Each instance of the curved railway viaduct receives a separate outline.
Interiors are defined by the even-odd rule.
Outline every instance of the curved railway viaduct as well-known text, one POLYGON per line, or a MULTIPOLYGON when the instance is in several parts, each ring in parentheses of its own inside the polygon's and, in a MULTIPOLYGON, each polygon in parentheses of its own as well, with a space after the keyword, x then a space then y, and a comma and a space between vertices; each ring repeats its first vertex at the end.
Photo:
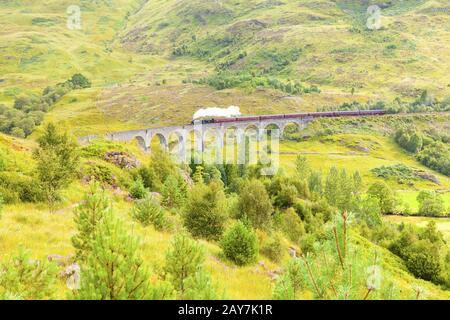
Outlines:
POLYGON ((215 139, 218 150, 224 147, 224 144, 227 137, 227 132, 234 131, 235 140, 238 145, 242 145, 246 137, 250 135, 260 141, 266 134, 268 130, 272 130, 275 136, 279 136, 283 134, 287 126, 291 124, 295 125, 300 129, 304 128, 308 123, 317 118, 329 117, 370 116, 381 115, 385 112, 378 110, 373 111, 349 111, 293 114, 271 115, 225 119, 215 119, 208 121, 201 121, 186 125, 180 126, 173 126, 118 132, 101 135, 97 135, 80 138, 80 142, 89 142, 97 138, 101 137, 115 141, 129 142, 136 139, 145 151, 150 151, 151 143, 154 138, 158 137, 161 145, 167 150, 169 149, 169 142, 174 136, 178 141, 178 154, 182 159, 186 159, 187 142, 195 134, 195 143, 194 150, 202 152, 205 147, 205 141, 212 135, 215 139))

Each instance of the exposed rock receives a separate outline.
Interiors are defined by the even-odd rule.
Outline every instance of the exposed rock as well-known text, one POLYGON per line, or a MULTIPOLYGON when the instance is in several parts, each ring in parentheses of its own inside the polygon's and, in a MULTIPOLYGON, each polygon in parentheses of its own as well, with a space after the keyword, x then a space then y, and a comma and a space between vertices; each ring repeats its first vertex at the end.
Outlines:
POLYGON ((194 184, 194 183, 188 172, 187 172, 184 170, 180 169, 179 172, 182 177, 188 186, 188 187, 192 187, 194 184))
POLYGON ((125 152, 113 151, 111 152, 107 152, 104 157, 105 160, 123 169, 130 169, 139 167, 141 164, 135 157, 125 152))
POLYGON ((162 195, 160 193, 156 192, 151 192, 150 195, 151 199, 152 199, 157 202, 160 203, 161 203, 162 199, 162 195))
POLYGON ((436 184, 440 185, 440 182, 438 178, 432 174, 424 171, 415 171, 415 175, 420 178, 426 180, 430 181, 436 184))
POLYGON ((69 265, 62 271, 61 271, 59 275, 61 278, 66 280, 66 284, 68 288, 72 290, 76 290, 80 288, 80 267, 78 263, 74 263, 70 265, 69 265))
POLYGON ((256 19, 250 19, 252 20, 240 21, 235 23, 227 29, 227 31, 234 35, 237 35, 251 31, 255 31, 263 29, 267 27, 267 23, 264 22, 256 19))
POLYGON ((47 260, 50 262, 56 262, 59 267, 64 267, 71 264, 74 257, 73 253, 66 256, 64 256, 57 254, 51 254, 47 256, 47 260))
POLYGON ((289 247, 288 252, 290 256, 294 258, 297 257, 297 250, 295 248, 291 247, 289 247))

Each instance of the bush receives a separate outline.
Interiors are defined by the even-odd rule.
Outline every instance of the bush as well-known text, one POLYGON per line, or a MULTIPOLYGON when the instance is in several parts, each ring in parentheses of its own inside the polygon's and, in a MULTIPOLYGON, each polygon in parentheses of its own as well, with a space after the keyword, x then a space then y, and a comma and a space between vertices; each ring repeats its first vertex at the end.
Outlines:
POLYGON ((141 178, 140 177, 134 181, 133 182, 129 190, 131 196, 135 199, 141 199, 145 198, 148 193, 148 189, 146 189, 141 178))
POLYGON ((149 196, 146 197, 146 198, 140 201, 136 202, 132 210, 132 217, 136 220, 140 222, 143 226, 147 226, 151 224, 158 230, 162 230, 166 227, 167 223, 164 211, 158 203, 149 196))
POLYGON ((70 80, 68 80, 73 87, 74 89, 89 88, 91 87, 91 83, 84 75, 80 74, 74 74, 70 80))
POLYGON ((227 218, 227 213, 226 200, 222 184, 220 181, 214 180, 209 185, 199 184, 195 185, 190 192, 184 214, 184 224, 186 227, 194 237, 200 237, 208 239, 217 239, 222 235, 227 218))
POLYGON ((5 203, 15 203, 20 201, 25 202, 38 202, 44 200, 44 195, 37 181, 31 177, 19 173, 13 172, 0 172, 0 192, 4 195, 4 199, 5 203))
POLYGON ((298 244, 300 240, 305 233, 305 229, 304 225, 302 221, 293 208, 288 208, 285 212, 281 214, 281 228, 282 230, 290 240, 298 244))
POLYGON ((249 227, 245 226, 243 222, 239 221, 225 233, 220 243, 222 249, 225 256, 226 257, 233 262, 238 265, 246 265, 255 262, 257 258, 258 254, 258 249, 257 238, 255 232, 249 227))
POLYGON ((31 259, 31 252, 21 248, 16 256, 11 257, 7 262, 0 264, 0 299, 15 300, 19 299, 28 300, 49 299, 53 298, 56 291, 57 269, 56 265, 45 260, 39 261, 31 259))
POLYGON ((275 262, 279 262, 283 256, 285 249, 284 244, 283 246, 282 238, 279 234, 275 234, 269 238, 264 241, 261 247, 261 253, 272 261, 275 262))
POLYGON ((438 282, 439 277, 441 272, 441 266, 439 253, 437 249, 428 241, 419 241, 409 248, 406 253, 404 257, 408 270, 417 277, 429 281, 438 282))
POLYGON ((238 217, 249 219, 255 228, 269 228, 271 224, 271 216, 273 212, 273 208, 268 194, 262 182, 258 180, 254 179, 244 183, 241 189, 237 206, 238 212, 238 217))

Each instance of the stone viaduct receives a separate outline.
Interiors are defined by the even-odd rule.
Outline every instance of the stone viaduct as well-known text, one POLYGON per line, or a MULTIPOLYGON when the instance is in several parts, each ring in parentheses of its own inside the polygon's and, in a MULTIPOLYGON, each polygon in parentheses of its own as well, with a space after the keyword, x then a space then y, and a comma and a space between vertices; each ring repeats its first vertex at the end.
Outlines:
POLYGON ((270 129, 277 136, 282 135, 287 126, 291 124, 295 125, 301 130, 314 117, 301 117, 303 118, 279 119, 269 119, 249 121, 240 121, 200 124, 191 124, 180 126, 173 126, 118 132, 101 135, 90 136, 79 138, 80 142, 89 142, 97 138, 101 137, 115 141, 127 142, 136 140, 146 152, 150 151, 152 140, 157 137, 162 147, 167 150, 169 149, 169 141, 173 141, 177 138, 179 148, 178 153, 181 158, 185 158, 188 141, 192 135, 195 135, 195 150, 200 152, 204 150, 206 141, 212 136, 218 149, 223 148, 227 133, 234 132, 235 141, 238 145, 242 145, 246 136, 252 135, 260 142, 270 129))

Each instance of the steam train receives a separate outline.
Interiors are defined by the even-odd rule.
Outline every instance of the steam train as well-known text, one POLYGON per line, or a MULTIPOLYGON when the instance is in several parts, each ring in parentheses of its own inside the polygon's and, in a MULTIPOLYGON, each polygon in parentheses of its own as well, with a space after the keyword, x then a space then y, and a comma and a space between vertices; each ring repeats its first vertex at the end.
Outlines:
POLYGON ((358 110, 356 111, 339 111, 321 112, 305 113, 283 114, 266 115, 256 116, 237 117, 223 118, 214 118, 194 120, 192 122, 193 125, 200 124, 223 123, 236 122, 259 121, 269 120, 290 119, 308 119, 334 117, 347 117, 370 116, 378 116, 385 115, 387 111, 381 110, 358 110))

